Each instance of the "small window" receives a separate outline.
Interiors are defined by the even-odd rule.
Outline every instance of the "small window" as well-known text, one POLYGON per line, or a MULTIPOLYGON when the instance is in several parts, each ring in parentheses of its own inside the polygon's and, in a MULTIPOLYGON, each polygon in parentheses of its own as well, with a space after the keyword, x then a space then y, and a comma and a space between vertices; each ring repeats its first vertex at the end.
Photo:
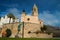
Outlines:
POLYGON ((27 33, 30 34, 32 32, 30 31, 27 33))
POLYGON ((40 23, 41 25, 41 22, 40 23))
POLYGON ((31 18, 26 19, 29 21, 30 19, 31 18))

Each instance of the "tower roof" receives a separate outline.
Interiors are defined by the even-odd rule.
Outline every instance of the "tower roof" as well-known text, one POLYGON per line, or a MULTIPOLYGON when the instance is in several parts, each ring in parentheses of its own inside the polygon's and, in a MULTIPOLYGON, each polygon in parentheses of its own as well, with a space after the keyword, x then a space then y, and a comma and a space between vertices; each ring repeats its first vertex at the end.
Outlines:
POLYGON ((36 8, 37 7, 35 3, 33 7, 36 8))

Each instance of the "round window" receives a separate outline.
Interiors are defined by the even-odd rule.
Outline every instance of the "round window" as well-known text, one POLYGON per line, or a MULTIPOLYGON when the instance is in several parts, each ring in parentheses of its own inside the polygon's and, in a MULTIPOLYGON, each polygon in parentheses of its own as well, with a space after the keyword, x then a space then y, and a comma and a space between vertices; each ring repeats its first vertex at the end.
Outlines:
POLYGON ((30 19, 31 18, 26 19, 29 21, 30 19))

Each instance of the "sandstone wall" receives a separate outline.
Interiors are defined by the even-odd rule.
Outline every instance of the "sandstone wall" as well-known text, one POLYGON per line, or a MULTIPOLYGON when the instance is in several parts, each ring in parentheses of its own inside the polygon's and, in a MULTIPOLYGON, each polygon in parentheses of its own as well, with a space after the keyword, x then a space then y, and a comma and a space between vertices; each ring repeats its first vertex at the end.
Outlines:
MULTIPOLYGON (((52 35, 44 34, 41 33, 37 34, 33 32, 40 31, 40 27, 42 27, 38 24, 32 23, 24 23, 24 36, 26 38, 32 38, 30 37, 35 38, 52 38, 52 35), (31 31, 31 33, 30 34, 27 32, 31 31)), ((7 24, 3 25, 2 31, 0 35, 1 35, 4 30, 5 32, 7 28, 10 29, 11 29, 12 33, 13 34, 9 37, 15 37, 17 35, 18 29, 18 23, 13 23, 15 24, 11 23, 13 24, 7 24)), ((21 28, 20 26, 21 30, 18 35, 20 37, 22 37, 22 30, 23 24, 21 23, 20 22, 21 26, 21 28)))
POLYGON ((27 22, 35 23, 39 24, 39 22, 38 17, 32 16, 24 16, 22 17, 21 18, 21 22, 24 22, 22 21, 27 22), (29 22, 28 20, 29 17, 29 22))
POLYGON ((17 33, 18 23, 10 23, 12 24, 7 24, 3 25, 3 26, 2 30, 1 35, 2 33, 3 32, 6 31, 7 27, 9 30, 10 28, 12 32, 12 36, 11 34, 12 38, 14 36, 15 38, 14 34, 15 36, 17 33))
MULTIPOLYGON (((41 33, 38 34, 32 33, 30 34, 28 35, 30 35, 29 38, 53 38, 53 34, 52 33, 48 35, 49 34, 41 33)), ((26 38, 27 38, 27 37, 26 36, 26 38)))

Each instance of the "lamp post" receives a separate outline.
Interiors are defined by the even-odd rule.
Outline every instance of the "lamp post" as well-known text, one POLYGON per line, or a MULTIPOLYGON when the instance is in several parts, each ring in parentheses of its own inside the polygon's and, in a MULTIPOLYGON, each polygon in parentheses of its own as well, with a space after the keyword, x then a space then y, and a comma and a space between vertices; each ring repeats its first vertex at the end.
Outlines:
POLYGON ((23 23, 22 32, 22 38, 24 38, 24 21, 21 23, 23 23))

